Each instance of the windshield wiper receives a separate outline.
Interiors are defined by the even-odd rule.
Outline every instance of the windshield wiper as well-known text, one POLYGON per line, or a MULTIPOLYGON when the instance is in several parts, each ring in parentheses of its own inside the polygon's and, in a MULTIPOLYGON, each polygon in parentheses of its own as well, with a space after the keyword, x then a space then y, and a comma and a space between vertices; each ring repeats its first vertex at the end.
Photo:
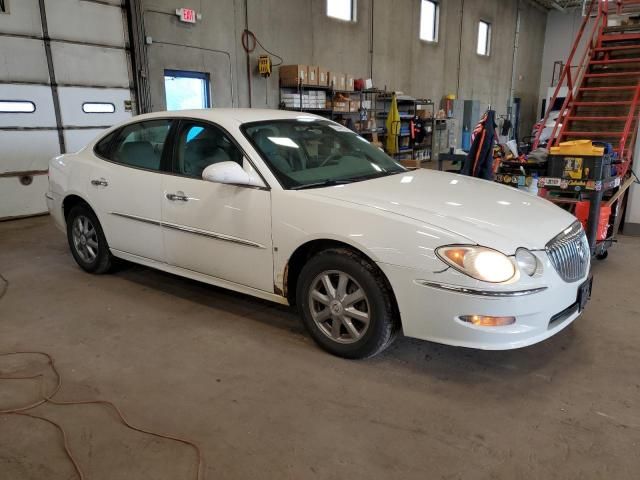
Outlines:
POLYGON ((355 180, 351 179, 339 180, 332 179, 328 179, 323 181, 300 185, 291 188, 291 190, 298 190, 314 188, 319 188, 323 187, 339 185, 351 183, 355 180))
POLYGON ((352 177, 345 179, 351 182, 355 182, 360 181, 372 179, 384 177, 401 173, 406 172, 403 170, 399 170, 397 171, 385 171, 372 173, 372 174, 355 177, 352 177))

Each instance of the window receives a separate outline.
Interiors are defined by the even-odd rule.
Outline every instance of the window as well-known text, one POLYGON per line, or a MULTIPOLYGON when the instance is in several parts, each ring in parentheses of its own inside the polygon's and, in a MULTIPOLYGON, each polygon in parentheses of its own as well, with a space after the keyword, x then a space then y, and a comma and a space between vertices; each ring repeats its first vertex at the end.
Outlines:
POLYGON ((34 103, 30 101, 14 100, 0 100, 0 113, 31 113, 35 112, 36 108, 34 103))
POLYGON ((182 124, 176 143, 175 171, 179 174, 201 179, 203 170, 209 165, 226 161, 233 161, 242 166, 243 162, 243 156, 241 152, 222 130, 210 124, 198 122, 187 122, 182 124))
POLYGON ((202 109, 211 107, 209 74, 198 72, 170 70, 165 70, 164 78, 166 102, 166 109, 170 111, 190 109, 202 109))
POLYGON ((138 168, 158 171, 162 170, 161 162, 164 145, 171 126, 171 120, 163 119, 130 124, 106 136, 96 145, 95 152, 100 156, 118 163, 138 168))
POLYGON ((490 53, 491 31, 491 24, 487 22, 480 21, 478 25, 477 55, 488 56, 490 53))
POLYGON ((9 13, 9 0, 0 0, 0 13, 9 13))
POLYGON ((338 19, 348 21, 356 21, 355 10, 356 12, 355 4, 356 0, 327 0, 327 16, 338 19))
POLYGON ((113 103, 99 102, 86 102, 82 104, 82 109, 84 113, 115 113, 115 106, 113 103))
POLYGON ((438 36, 439 10, 439 5, 435 1, 427 0, 421 0, 420 27, 420 39, 431 42, 437 42, 438 36))
POLYGON ((291 189, 310 188, 341 183, 347 183, 404 172, 404 168, 366 140, 348 129, 327 120, 315 120, 309 117, 301 117, 300 119, 282 120, 248 123, 242 127, 242 131, 252 143, 284 188, 291 189))

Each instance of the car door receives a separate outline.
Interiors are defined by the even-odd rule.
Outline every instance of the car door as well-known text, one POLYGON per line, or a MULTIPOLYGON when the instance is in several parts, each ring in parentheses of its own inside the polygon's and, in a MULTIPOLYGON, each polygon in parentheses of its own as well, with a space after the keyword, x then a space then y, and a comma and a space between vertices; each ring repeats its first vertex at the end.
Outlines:
POLYGON ((162 178, 170 168, 170 155, 163 152, 172 123, 171 119, 157 119, 129 124, 109 135, 96 145, 95 152, 97 157, 88 188, 89 201, 96 211, 111 249, 161 262, 165 262, 165 257, 161 223, 162 193, 162 178))
POLYGON ((231 136, 219 127, 207 122, 192 120, 181 120, 173 140, 173 174, 164 178, 164 188, 162 216, 167 263, 214 277, 264 291, 273 292, 273 266, 271 228, 271 204, 270 191, 266 187, 253 187, 214 183, 202 179, 202 172, 209 165, 225 161, 238 162, 247 172, 253 172, 253 167, 231 136))

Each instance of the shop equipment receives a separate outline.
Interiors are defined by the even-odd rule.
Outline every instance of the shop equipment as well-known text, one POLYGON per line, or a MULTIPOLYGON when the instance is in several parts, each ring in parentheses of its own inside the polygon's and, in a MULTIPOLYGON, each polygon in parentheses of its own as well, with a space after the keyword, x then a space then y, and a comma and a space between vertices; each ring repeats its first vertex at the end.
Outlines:
MULTIPOLYGON (((640 12, 640 2, 636 0, 618 0, 614 1, 588 0, 585 4, 585 15, 544 117, 545 125, 561 91, 567 93, 547 145, 553 158, 555 148, 566 142, 584 139, 600 141, 611 146, 608 159, 604 154, 582 155, 583 162, 594 162, 577 169, 571 174, 571 160, 555 161, 546 177, 540 179, 540 194, 561 205, 570 205, 574 212, 576 203, 589 200, 588 236, 593 254, 600 258, 606 257, 607 249, 616 234, 620 219, 620 209, 632 176, 632 158, 638 125, 638 109, 640 105, 640 25, 624 14, 640 12), (611 216, 608 220, 608 234, 604 240, 598 240, 601 215, 600 206, 603 200, 611 207, 611 216), (620 25, 610 27, 610 19, 615 16, 622 20, 620 25), (571 178, 578 175, 580 169, 580 178, 571 178), (609 205, 611 198, 616 199, 609 205), (585 166, 588 170, 585 177, 585 166)), ((533 143, 534 150, 540 144, 540 130, 533 143)), ((558 155, 565 155, 555 150, 558 155)))

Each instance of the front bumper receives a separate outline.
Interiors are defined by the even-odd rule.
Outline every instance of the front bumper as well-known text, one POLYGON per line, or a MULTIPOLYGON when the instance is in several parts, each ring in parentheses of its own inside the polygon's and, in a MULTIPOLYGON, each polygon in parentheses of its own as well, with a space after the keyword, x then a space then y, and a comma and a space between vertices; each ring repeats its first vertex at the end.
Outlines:
POLYGON ((496 289, 484 289, 477 285, 470 285, 467 277, 449 270, 436 274, 425 280, 425 272, 414 269, 385 264, 378 264, 391 283, 398 303, 404 334, 410 337, 451 345, 490 350, 514 349, 534 344, 553 336, 571 323, 580 315, 577 300, 579 287, 589 276, 572 283, 563 282, 547 260, 542 278, 529 279, 524 286, 513 285, 496 289), (517 318, 514 324, 496 327, 477 326, 459 319, 460 315, 513 316, 517 318), (495 292, 519 292, 515 295, 500 295, 495 292), (444 288, 435 285, 458 286, 463 288, 444 288))

